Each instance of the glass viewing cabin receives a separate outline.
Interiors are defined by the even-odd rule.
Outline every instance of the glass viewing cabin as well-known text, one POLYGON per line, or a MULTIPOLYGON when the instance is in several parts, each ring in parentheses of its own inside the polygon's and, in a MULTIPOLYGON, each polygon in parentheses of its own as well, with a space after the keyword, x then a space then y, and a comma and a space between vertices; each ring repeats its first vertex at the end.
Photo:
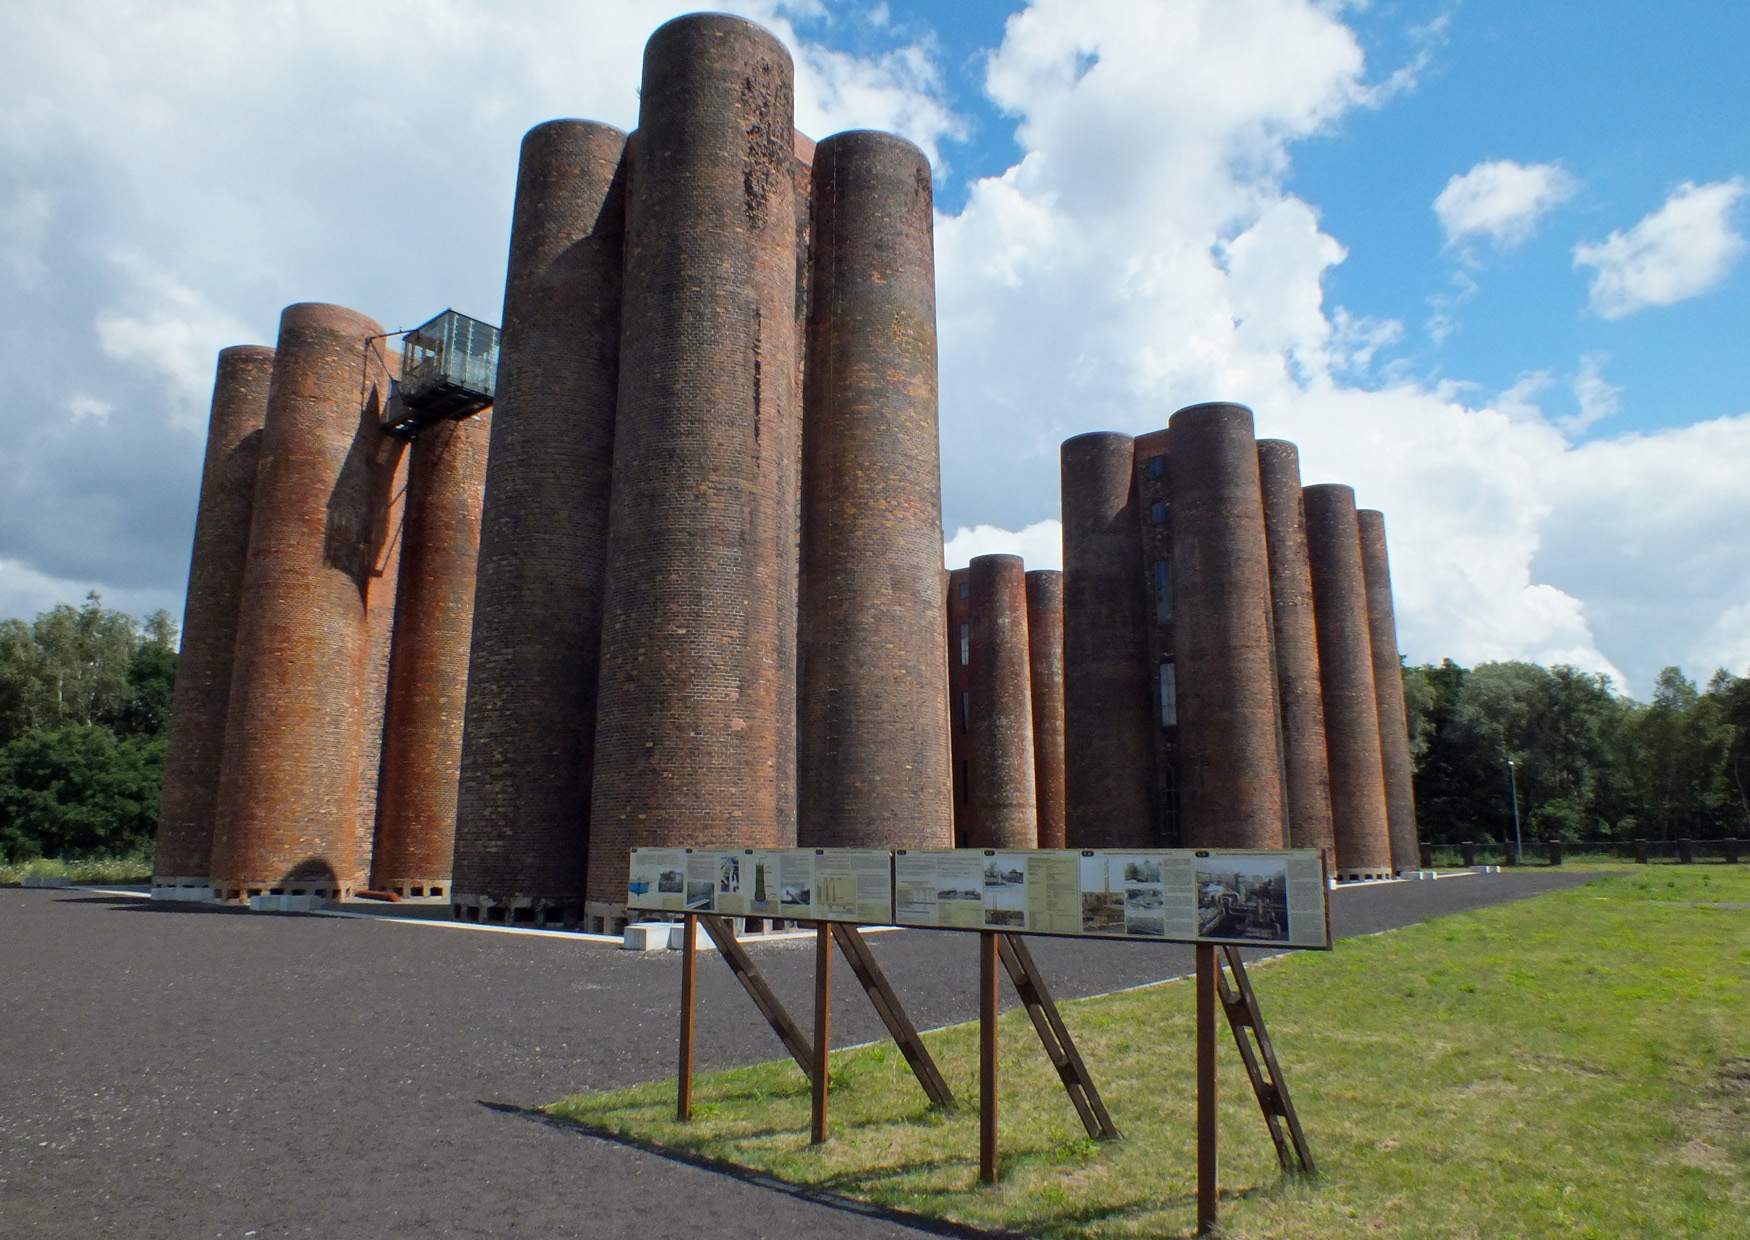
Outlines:
POLYGON ((385 424, 389 431, 411 437, 424 425, 443 419, 463 419, 486 408, 493 402, 500 350, 500 328, 447 309, 428 322, 404 334, 402 371, 385 424))

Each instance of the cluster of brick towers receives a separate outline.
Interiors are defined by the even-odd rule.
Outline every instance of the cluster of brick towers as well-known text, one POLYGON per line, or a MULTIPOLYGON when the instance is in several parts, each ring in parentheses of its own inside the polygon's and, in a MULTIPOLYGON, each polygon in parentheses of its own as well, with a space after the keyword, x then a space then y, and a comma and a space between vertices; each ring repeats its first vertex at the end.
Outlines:
MULTIPOLYGON (((341 895, 367 886, 444 899, 467 920, 609 924, 623 911, 627 851, 635 845, 1050 846, 1327 843, 1334 817, 1339 865, 1359 875, 1415 863, 1379 846, 1394 763, 1374 669, 1397 668, 1382 534, 1314 497, 1270 517, 1272 444, 1252 446, 1249 414, 1231 405, 1182 411, 1162 436, 1168 471, 1124 436, 1082 436, 1064 445, 1065 573, 1025 573, 1014 557, 981 557, 953 576, 942 573, 931 176, 922 152, 891 135, 855 130, 813 144, 794 131, 791 58, 771 34, 739 18, 697 14, 661 26, 647 45, 636 133, 572 119, 539 125, 523 140, 493 413, 424 425, 411 440, 384 429, 393 373, 377 323, 339 307, 295 304, 284 312, 277 349, 229 348, 219 358, 166 773, 155 882, 235 898, 271 893, 341 895), (1150 690, 1178 676, 1177 729, 1152 726, 1150 690), (1153 622, 1146 589, 1171 590, 1173 623, 1153 622), (1156 484, 1172 518, 1149 524, 1156 484), (1149 587, 1157 551, 1172 575, 1149 587)), ((1401 770, 1409 847, 1415 845, 1406 749, 1401 770)))

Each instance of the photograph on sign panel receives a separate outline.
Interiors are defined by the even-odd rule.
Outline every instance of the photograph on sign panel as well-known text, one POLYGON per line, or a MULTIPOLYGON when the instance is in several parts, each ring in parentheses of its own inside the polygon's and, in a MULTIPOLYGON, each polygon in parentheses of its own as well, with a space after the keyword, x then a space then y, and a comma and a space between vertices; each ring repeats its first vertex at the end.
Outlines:
POLYGON ((1279 856, 1250 857, 1217 855, 1198 859, 1195 872, 1198 912, 1199 937, 1269 942, 1288 942, 1290 938, 1286 859, 1279 856))
POLYGON ((688 881, 686 891, 686 909, 691 910, 709 910, 712 905, 715 888, 713 881, 708 880, 688 881))
POLYGON ((735 894, 741 891, 741 858, 734 856, 723 856, 719 863, 719 893, 735 894))
MULTIPOLYGON (((1165 930, 1165 896, 1161 885, 1127 885, 1124 890, 1124 917, 1126 934, 1147 937, 1163 937, 1165 930)), ((1158 875, 1159 867, 1155 865, 1154 870, 1158 875)))
POLYGON ((1021 862, 1011 858, 991 858, 986 861, 984 871, 984 922, 988 926, 1022 929, 1026 923, 1026 903, 1025 870, 1021 862))
POLYGON ((752 899, 755 904, 762 906, 777 902, 779 888, 776 858, 769 855, 756 855, 753 863, 754 875, 754 883, 752 899))
POLYGON ((657 889, 658 893, 679 894, 684 891, 684 872, 679 868, 664 869, 658 876, 657 889))

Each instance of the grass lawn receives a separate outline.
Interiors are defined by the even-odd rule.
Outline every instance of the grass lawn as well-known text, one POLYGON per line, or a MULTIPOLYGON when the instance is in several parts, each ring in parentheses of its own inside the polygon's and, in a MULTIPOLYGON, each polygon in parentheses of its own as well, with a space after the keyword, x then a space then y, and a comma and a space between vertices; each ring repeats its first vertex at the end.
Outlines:
MULTIPOLYGON (((1223 1222, 1229 1236, 1744 1236, 1750 1214, 1750 865, 1647 868, 1580 888, 1338 944, 1335 953, 1301 953, 1251 970, 1258 997, 1322 1175, 1315 1183, 1284 1181, 1224 1023, 1220 1058, 1223 1222)), ((896 1049, 887 1044, 833 1055, 832 1140, 808 1147, 809 1097, 803 1077, 787 1059, 699 1078, 692 1124, 674 1122, 672 1080, 562 1100, 548 1110, 582 1124, 918 1214, 1052 1238, 1190 1235, 1195 1212, 1192 992, 1184 982, 1061 1006, 1124 1140, 1089 1142, 1021 1011, 1002 1018, 1002 1184, 977 1186, 977 1025, 960 1025, 927 1038, 959 1101, 952 1111, 931 1112, 896 1049)))
POLYGON ((150 881, 153 860, 152 847, 148 844, 131 852, 72 860, 40 858, 25 862, 8 863, 0 861, 0 886, 18 886, 26 876, 63 876, 76 883, 119 883, 136 884, 150 881))

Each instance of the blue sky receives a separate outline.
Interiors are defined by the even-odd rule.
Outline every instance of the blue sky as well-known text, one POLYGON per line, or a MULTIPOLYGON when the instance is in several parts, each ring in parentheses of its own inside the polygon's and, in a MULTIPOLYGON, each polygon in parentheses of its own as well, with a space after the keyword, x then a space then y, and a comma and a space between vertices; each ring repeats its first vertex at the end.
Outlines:
MULTIPOLYGON (((1182 404, 1228 398, 1254 407, 1260 433, 1298 441, 1305 481, 1345 481, 1388 516, 1404 650, 1413 660, 1527 658, 1594 669, 1643 694, 1662 664, 1750 671, 1750 265, 1743 260, 1750 205, 1744 46, 1750 45, 1750 6, 1290 0, 963 0, 959 3, 726 0, 785 39, 797 61, 797 125, 817 137, 852 126, 898 130, 936 158, 945 558, 1017 550, 1038 567, 1059 562, 1057 444, 1081 430, 1152 430, 1182 404)), ((230 343, 271 342, 280 306, 304 299, 350 304, 389 324, 417 322, 445 304, 497 319, 518 139, 533 123, 570 114, 635 125, 641 44, 680 0, 451 0, 446 4, 242 6, 220 0, 89 0, 25 12, 0 55, 0 316, 32 329, 0 336, 0 365, 12 378, 0 431, 0 614, 23 615, 94 588, 129 611, 180 610, 214 353, 230 343), (444 118, 442 151, 427 152, 436 115, 444 118)))

